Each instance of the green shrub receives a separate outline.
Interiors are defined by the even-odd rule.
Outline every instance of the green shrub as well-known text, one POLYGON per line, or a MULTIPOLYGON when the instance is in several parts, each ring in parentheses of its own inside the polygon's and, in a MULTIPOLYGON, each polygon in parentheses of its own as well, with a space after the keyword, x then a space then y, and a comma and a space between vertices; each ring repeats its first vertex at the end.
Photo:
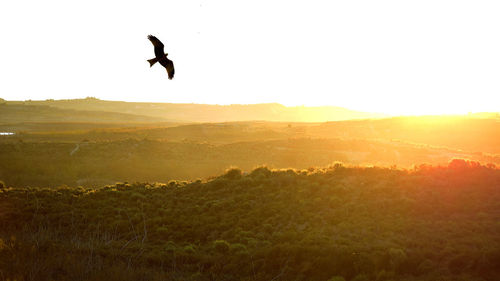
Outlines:
POLYGON ((251 177, 258 178, 266 178, 270 176, 271 176, 272 172, 266 167, 261 167, 254 169, 250 174, 251 177))
POLYGON ((169 232, 169 229, 167 227, 163 226, 156 228, 156 232, 163 237, 164 237, 168 236, 169 232))
POLYGON ((192 244, 190 244, 185 246, 184 245, 183 250, 184 252, 190 254, 194 254, 196 251, 195 246, 192 244))
POLYGON ((240 243, 234 243, 236 244, 231 244, 230 247, 231 252, 238 253, 246 252, 247 250, 246 246, 240 243))
POLYGON ((240 179, 242 177, 242 173, 241 169, 235 168, 229 168, 224 175, 225 178, 233 180, 240 179))
POLYGON ((213 245, 215 250, 220 253, 227 253, 230 249, 230 244, 224 240, 216 240, 213 245))

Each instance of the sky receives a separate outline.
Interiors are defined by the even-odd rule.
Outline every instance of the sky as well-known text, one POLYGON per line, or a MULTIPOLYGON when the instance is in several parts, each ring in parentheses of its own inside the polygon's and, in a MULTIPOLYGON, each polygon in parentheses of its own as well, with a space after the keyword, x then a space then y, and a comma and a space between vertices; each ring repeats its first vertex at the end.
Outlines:
POLYGON ((350 109, 398 115, 445 114, 500 111, 500 1, 423 0, 365 1, 348 0, 306 1, 281 0, 223 1, 219 0, 145 1, 88 1, 19 0, 0 1, 0 97, 9 100, 34 100, 96 97, 100 99, 152 102, 226 104, 250 104, 276 102, 289 106, 342 106, 350 109), (147 34, 153 34, 163 42, 176 71, 174 79, 168 81, 165 69, 158 64, 150 68, 146 60, 154 57, 152 44, 147 40, 147 34))

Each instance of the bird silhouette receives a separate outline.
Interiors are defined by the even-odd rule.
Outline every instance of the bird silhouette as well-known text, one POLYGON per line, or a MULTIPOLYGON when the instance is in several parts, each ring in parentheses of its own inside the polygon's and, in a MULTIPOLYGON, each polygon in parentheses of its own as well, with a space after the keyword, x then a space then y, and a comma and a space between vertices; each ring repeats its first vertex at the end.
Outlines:
POLYGON ((174 76, 175 70, 174 72, 174 67, 173 62, 169 59, 167 58, 168 54, 169 53, 164 53, 164 45, 159 39, 152 35, 148 35, 148 39, 150 40, 154 47, 155 58, 147 60, 150 64, 150 68, 151 67, 157 62, 158 62, 167 69, 168 77, 171 80, 174 76))

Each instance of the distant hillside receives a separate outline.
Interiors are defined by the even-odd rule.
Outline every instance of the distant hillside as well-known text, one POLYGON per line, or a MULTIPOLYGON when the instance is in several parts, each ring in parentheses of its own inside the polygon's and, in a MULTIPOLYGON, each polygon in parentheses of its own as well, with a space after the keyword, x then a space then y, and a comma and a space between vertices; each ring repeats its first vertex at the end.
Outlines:
MULTIPOLYGON (((398 166, 407 168, 424 163, 444 165, 453 158, 471 159, 485 164, 492 163, 500 166, 500 155, 469 153, 462 151, 396 142, 388 142, 365 140, 320 139, 294 139, 260 140, 241 142, 230 142, 231 138, 225 139, 228 143, 215 145, 210 143, 191 141, 161 141, 148 138, 132 139, 133 135, 128 135, 122 140, 112 141, 112 136, 106 134, 107 129, 103 134, 67 134, 77 140, 86 140, 77 143, 44 133, 34 133, 40 137, 39 141, 34 141, 23 134, 0 138, 0 180, 12 186, 49 186, 54 187, 64 184, 72 186, 97 186, 123 181, 134 182, 138 181, 167 182, 172 179, 191 180, 206 178, 221 173, 229 167, 235 166, 247 171, 262 165, 274 168, 284 168, 307 169, 311 167, 326 166, 338 162, 354 165, 398 166)), ((261 138, 261 134, 257 130, 249 134, 250 139, 261 138)), ((222 136, 215 132, 208 137, 217 139, 222 136)))
MULTIPOLYGON (((311 127, 307 130, 307 134, 316 137, 339 137, 348 138, 371 139, 400 140, 407 142, 417 143, 438 146, 442 146, 474 152, 483 152, 500 154, 500 118, 497 113, 496 118, 487 119, 475 117, 479 115, 465 116, 430 116, 408 117, 400 117, 377 120, 368 120, 333 122, 328 122, 315 127, 311 127)), ((492 114, 487 117, 493 117, 496 116, 492 114)))
POLYGON ((10 103, 6 104, 0 104, 0 123, 40 122, 110 122, 114 123, 133 122, 159 122, 166 121, 168 120, 158 117, 144 116, 133 114, 114 112, 108 112, 96 110, 81 110, 66 108, 60 108, 52 106, 40 104, 27 104, 10 103))
POLYGON ((7 104, 44 105, 65 109, 98 111, 115 112, 148 116, 164 119, 173 120, 178 120, 186 122, 220 122, 241 121, 258 120, 275 121, 298 122, 318 122, 357 119, 378 118, 385 117, 385 115, 355 111, 339 107, 328 106, 318 107, 307 107, 303 106, 295 107, 287 107, 277 103, 263 104, 239 105, 217 105, 195 104, 150 103, 112 101, 106 101, 93 98, 87 98, 85 99, 59 100, 31 101, 8 101, 7 104))

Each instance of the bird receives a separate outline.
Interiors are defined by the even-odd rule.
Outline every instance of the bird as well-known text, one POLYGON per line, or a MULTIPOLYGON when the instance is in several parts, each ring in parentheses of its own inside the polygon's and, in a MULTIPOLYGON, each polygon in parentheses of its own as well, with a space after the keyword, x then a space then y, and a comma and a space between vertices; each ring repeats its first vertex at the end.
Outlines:
POLYGON ((158 62, 167 69, 168 77, 171 80, 174 76, 174 67, 173 62, 169 59, 167 58, 168 54, 164 52, 164 45, 159 39, 152 35, 148 35, 147 38, 150 40, 154 47, 155 58, 147 60, 150 64, 150 68, 151 67, 157 62, 158 62))

